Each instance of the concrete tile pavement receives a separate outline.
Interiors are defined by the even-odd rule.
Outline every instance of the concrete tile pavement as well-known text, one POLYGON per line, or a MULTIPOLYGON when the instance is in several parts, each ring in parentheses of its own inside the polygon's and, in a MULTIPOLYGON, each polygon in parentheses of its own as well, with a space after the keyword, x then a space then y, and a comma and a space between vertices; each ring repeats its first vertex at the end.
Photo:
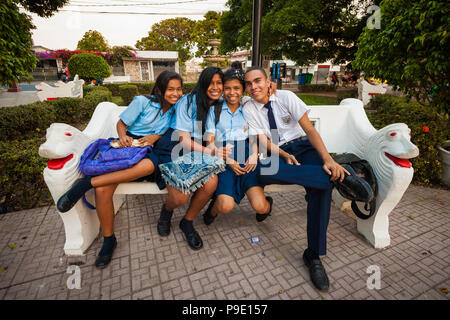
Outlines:
POLYGON ((54 206, 45 207, 0 215, 0 299, 135 299, 194 300, 262 299, 293 300, 299 299, 328 300, 342 299, 447 300, 450 283, 449 215, 450 191, 411 186, 390 216, 391 245, 384 249, 375 249, 356 231, 356 219, 332 206, 331 218, 328 230, 328 253, 322 259, 330 279, 331 289, 325 293, 316 290, 310 282, 309 274, 302 260, 302 253, 306 246, 306 204, 303 190, 269 193, 274 199, 273 215, 262 223, 257 223, 248 201, 244 199, 230 214, 220 216, 211 226, 205 226, 200 214, 194 223, 204 242, 204 249, 191 251, 177 226, 187 207, 175 209, 172 223, 172 234, 163 239, 156 233, 156 224, 164 195, 130 195, 114 220, 118 245, 111 264, 101 271, 92 266, 103 240, 99 237, 82 257, 66 257, 63 248, 65 239, 64 228, 54 206), (371 275, 366 269, 375 264, 381 271, 381 289, 368 289, 367 280, 371 275), (67 267, 78 265, 81 277, 81 289, 68 289, 72 274, 67 272, 67 267), (261 242, 251 243, 251 237, 258 237, 261 242))

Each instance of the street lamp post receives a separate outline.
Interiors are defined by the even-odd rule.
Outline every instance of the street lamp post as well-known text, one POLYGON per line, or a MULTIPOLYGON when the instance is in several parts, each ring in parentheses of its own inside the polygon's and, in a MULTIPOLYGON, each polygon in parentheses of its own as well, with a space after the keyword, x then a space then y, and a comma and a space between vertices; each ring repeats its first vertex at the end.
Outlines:
POLYGON ((253 5, 252 28, 252 66, 262 66, 262 60, 260 51, 261 29, 262 7, 262 0, 253 0, 253 5))

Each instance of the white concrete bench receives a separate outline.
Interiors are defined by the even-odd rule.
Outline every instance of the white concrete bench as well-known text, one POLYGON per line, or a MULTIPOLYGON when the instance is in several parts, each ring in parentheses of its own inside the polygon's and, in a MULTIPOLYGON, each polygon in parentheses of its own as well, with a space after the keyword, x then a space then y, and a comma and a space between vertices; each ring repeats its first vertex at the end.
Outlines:
POLYGON ((61 81, 56 82, 54 87, 47 84, 47 83, 42 82, 34 87, 38 90, 37 95, 40 101, 51 100, 57 98, 66 97, 83 98, 83 88, 84 80, 79 79, 77 74, 72 82, 65 83, 61 81))
POLYGON ((373 85, 363 79, 359 79, 358 82, 358 99, 362 100, 364 106, 365 106, 369 103, 371 98, 373 95, 384 94, 386 93, 388 86, 387 84, 382 83, 373 85))
POLYGON ((107 78, 103 79, 103 84, 112 83, 126 83, 130 82, 130 77, 129 75, 127 76, 111 76, 107 78))
MULTIPOLYGON (((392 124, 380 130, 374 128, 367 118, 361 101, 356 99, 344 99, 339 106, 313 106, 309 116, 320 133, 330 153, 351 152, 368 161, 373 167, 378 180, 379 190, 376 213, 369 220, 357 220, 357 228, 375 248, 383 248, 390 244, 388 216, 400 200, 412 180, 413 167, 400 167, 409 161, 396 161, 397 158, 408 159, 418 155, 418 148, 410 142, 409 129, 405 124, 392 124)), ((119 107, 110 102, 102 102, 97 107, 86 129, 82 132, 72 126, 55 123, 47 130, 47 142, 40 146, 39 155, 51 159, 66 159, 58 164, 61 169, 45 167, 44 178, 56 204, 60 196, 67 191, 74 181, 82 175, 78 167, 81 155, 90 142, 100 138, 117 137, 116 125, 120 113, 127 107, 119 107)), ((80 200, 68 213, 59 213, 65 225, 66 239, 64 248, 66 255, 82 255, 99 233, 100 225, 96 214, 80 200)), ((114 207, 117 212, 124 201, 126 194, 164 194, 167 190, 159 190, 155 183, 145 182, 121 183, 114 194, 114 207)), ((87 199, 94 204, 94 190, 87 192, 87 199)), ((265 191, 272 187, 276 190, 278 186, 268 186, 265 191)))

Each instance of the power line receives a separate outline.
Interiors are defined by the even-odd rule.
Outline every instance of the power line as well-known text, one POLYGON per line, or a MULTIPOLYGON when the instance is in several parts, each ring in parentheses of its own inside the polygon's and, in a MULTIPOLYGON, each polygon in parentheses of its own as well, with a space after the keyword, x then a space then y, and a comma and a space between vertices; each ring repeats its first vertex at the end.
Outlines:
POLYGON ((62 9, 58 11, 61 12, 74 12, 78 13, 97 14, 125 14, 146 15, 170 15, 174 16, 179 15, 183 16, 198 15, 203 15, 208 11, 200 12, 196 12, 186 13, 188 12, 182 13, 174 13, 164 12, 160 13, 156 12, 130 12, 116 11, 118 12, 110 11, 93 11, 73 10, 62 9))
POLYGON ((137 3, 117 4, 98 4, 100 3, 92 4, 93 3, 85 4, 68 4, 68 6, 74 6, 93 7, 103 7, 108 6, 106 7, 121 6, 159 6, 164 5, 181 4, 192 3, 205 2, 209 0, 186 0, 184 1, 169 2, 159 3, 137 3))

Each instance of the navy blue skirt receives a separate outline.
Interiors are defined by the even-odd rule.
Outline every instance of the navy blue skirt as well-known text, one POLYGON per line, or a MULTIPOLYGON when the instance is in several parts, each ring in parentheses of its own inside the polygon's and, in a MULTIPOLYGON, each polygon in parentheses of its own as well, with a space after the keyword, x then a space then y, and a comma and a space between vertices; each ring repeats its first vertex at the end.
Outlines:
MULTIPOLYGON (((260 186, 258 179, 259 173, 259 160, 257 167, 254 171, 238 176, 227 164, 226 170, 218 175, 218 186, 215 195, 216 196, 223 194, 233 197, 234 201, 238 204, 244 198, 245 194, 250 187, 260 186)), ((239 141, 228 141, 229 144, 233 144, 233 159, 239 162, 241 167, 245 168, 245 162, 249 156, 249 144, 248 140, 243 140, 239 141)), ((224 147, 227 143, 227 142, 223 142, 224 147)))

